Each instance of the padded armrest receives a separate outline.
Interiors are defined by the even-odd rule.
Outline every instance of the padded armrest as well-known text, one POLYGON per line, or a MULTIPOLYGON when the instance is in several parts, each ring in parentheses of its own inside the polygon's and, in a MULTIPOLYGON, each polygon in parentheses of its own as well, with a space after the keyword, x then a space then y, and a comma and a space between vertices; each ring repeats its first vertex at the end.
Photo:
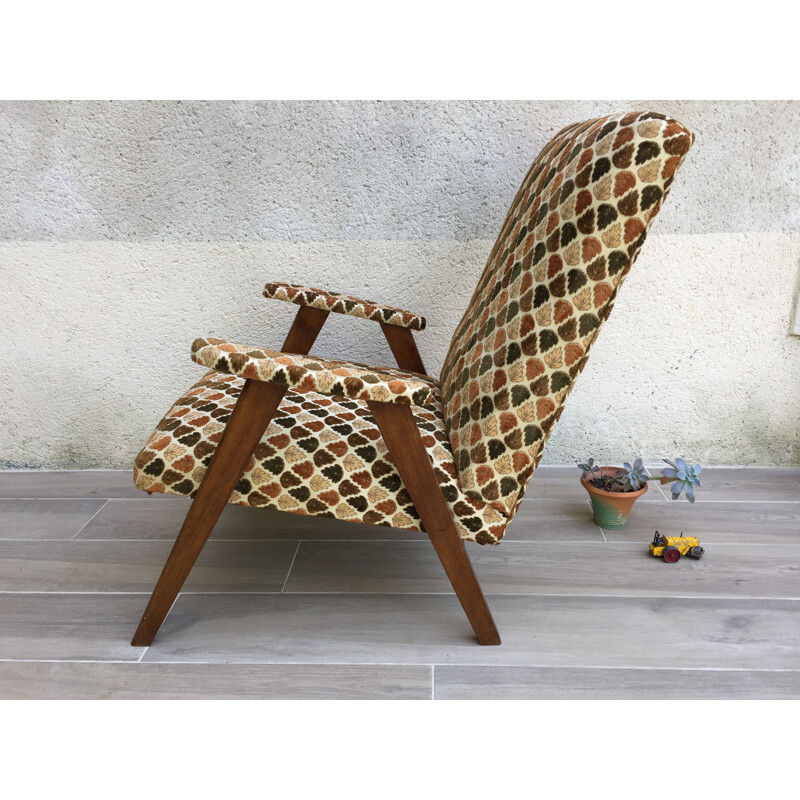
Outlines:
POLYGON ((423 317, 398 308, 320 289, 285 283, 266 283, 263 293, 266 298, 290 302, 302 306, 307 306, 330 312, 340 313, 415 330, 425 329, 426 321, 423 317))
POLYGON ((438 382, 425 376, 389 368, 371 368, 365 365, 346 362, 325 360, 311 356, 289 354, 237 344, 214 338, 196 339, 192 346, 192 361, 214 370, 242 377, 286 386, 296 392, 315 392, 321 394, 347 397, 352 399, 422 406, 431 405, 438 400, 438 382))

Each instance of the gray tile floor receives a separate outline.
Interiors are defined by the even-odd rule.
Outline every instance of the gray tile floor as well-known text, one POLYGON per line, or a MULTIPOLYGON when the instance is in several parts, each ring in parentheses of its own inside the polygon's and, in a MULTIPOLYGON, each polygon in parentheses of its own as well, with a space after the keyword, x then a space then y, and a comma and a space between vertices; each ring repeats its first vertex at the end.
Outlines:
POLYGON ((425 535, 252 509, 228 507, 152 647, 135 649, 128 644, 188 506, 187 500, 137 493, 128 472, 0 472, 0 698, 326 698, 444 699, 800 698, 800 469, 706 469, 697 503, 671 502, 656 484, 636 505, 627 529, 607 532, 595 526, 575 468, 541 467, 522 507, 500 547, 467 547, 504 640, 500 647, 479 647, 425 535), (698 535, 708 551, 703 559, 669 565, 646 554, 654 530, 698 535))

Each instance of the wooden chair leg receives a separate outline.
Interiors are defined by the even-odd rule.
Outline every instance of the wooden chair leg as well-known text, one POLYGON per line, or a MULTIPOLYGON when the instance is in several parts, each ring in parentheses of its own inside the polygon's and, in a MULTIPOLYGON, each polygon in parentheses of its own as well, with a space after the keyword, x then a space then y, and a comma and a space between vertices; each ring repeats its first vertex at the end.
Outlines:
POLYGON ((292 354, 307 355, 315 341, 330 312, 310 307, 302 306, 298 311, 282 347, 282 352, 292 354))
POLYGON ((164 567, 131 643, 135 646, 149 646, 156 635, 248 463, 286 391, 284 387, 253 380, 246 380, 242 391, 164 567))
POLYGON ((388 403, 368 402, 370 410, 422 521, 425 530, 429 536, 479 642, 488 645, 500 645, 500 637, 462 541, 455 526, 451 511, 442 493, 409 406, 388 403))
POLYGON ((398 365, 401 369, 427 375, 412 333, 410 329, 381 322, 381 327, 398 365))

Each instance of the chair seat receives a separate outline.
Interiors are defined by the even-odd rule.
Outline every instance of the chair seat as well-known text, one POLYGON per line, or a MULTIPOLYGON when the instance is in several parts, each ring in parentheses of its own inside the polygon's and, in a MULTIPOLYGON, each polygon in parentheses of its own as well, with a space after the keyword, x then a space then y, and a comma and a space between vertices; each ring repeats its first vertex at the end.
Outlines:
MULTIPOLYGON (((303 394, 288 390, 229 501, 237 505, 272 508, 293 513, 312 515, 420 531, 420 520, 365 402, 309 392, 303 394)), ((211 370, 172 406, 135 460, 134 477, 136 486, 146 491, 194 497, 244 383, 242 378, 211 370)), ((498 544, 509 521, 498 509, 465 495, 460 488, 442 413, 442 403, 438 400, 430 406, 411 408, 445 497, 451 507, 460 537, 484 544, 498 544)))

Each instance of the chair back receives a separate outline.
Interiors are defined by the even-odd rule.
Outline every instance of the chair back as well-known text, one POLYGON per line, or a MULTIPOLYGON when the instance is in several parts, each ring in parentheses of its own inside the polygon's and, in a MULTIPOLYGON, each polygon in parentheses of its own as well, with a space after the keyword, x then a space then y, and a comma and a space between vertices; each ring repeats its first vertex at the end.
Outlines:
POLYGON ((680 123, 654 112, 632 112, 576 123, 561 130, 534 161, 516 196, 467 309, 455 331, 441 373, 444 414, 461 486, 467 495, 491 504, 512 517, 540 460, 544 446, 594 342, 670 188, 675 173, 695 138, 680 123))

